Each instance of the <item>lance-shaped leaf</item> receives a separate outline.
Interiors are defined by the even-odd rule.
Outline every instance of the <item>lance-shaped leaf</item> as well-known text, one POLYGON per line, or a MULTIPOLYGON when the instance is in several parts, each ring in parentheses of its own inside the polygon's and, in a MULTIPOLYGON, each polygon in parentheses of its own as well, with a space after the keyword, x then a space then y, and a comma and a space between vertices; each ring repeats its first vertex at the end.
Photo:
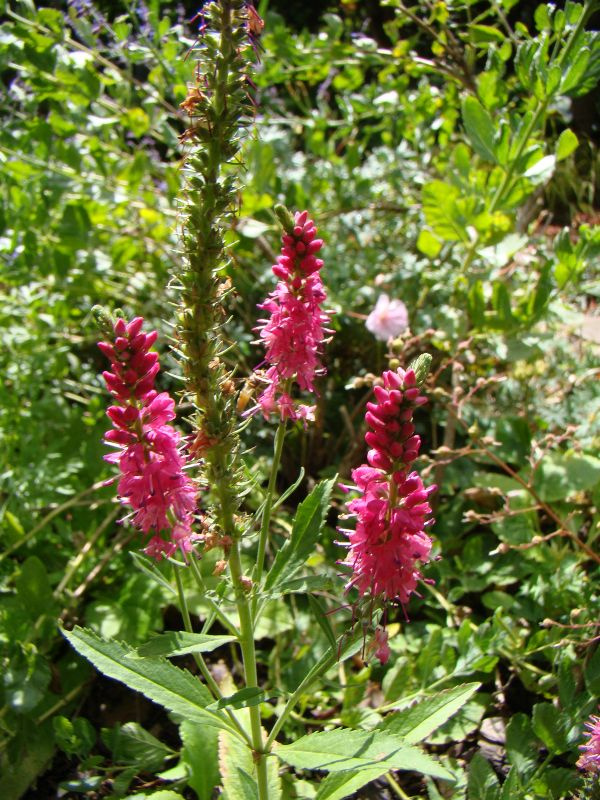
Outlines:
POLYGON ((402 737, 403 741, 409 744, 414 744, 423 740, 444 723, 464 705, 476 691, 480 687, 480 683, 466 683, 440 692, 407 709, 389 716, 382 722, 380 728, 385 731, 402 737))
POLYGON ((337 478, 333 478, 319 483, 298 508, 290 538, 279 551, 265 581, 265 591, 269 591, 283 586, 305 563, 314 550, 322 529, 329 504, 331 492, 337 478))
POLYGON ((178 656, 194 653, 208 652, 236 640, 234 636, 226 635, 208 635, 184 632, 171 631, 156 636, 136 649, 133 654, 143 658, 163 656, 165 657, 178 656))
POLYGON ((333 772, 357 771, 365 769, 373 771, 374 768, 401 769, 416 771, 436 777, 452 780, 452 775, 434 760, 417 748, 406 745, 401 738, 383 731, 362 731, 340 728, 332 731, 313 733, 302 737, 292 744, 280 746, 274 751, 278 758, 296 768, 322 770, 333 772))
POLYGON ((86 629, 77 627, 70 631, 62 630, 63 634, 80 654, 89 660, 100 672, 140 692, 153 701, 186 719, 218 727, 230 729, 229 723, 218 714, 206 710, 206 706, 213 700, 208 689, 196 678, 186 670, 180 669, 164 659, 147 659, 131 658, 132 650, 120 643, 107 641, 86 629))

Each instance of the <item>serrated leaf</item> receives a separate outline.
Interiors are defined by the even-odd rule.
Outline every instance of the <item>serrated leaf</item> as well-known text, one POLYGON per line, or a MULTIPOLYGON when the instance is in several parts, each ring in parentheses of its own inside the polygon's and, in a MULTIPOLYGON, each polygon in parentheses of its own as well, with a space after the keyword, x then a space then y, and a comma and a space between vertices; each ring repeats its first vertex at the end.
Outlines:
MULTIPOLYGON (((256 768, 251 751, 247 744, 238 738, 225 731, 220 731, 219 736, 219 767, 223 785, 223 800, 254 800, 258 797, 256 768)), ((270 756, 267 760, 268 792, 268 800, 281 800, 282 792, 278 769, 278 761, 270 756)), ((249 728, 249 712, 241 710, 240 718, 245 727, 249 728)))
POLYGON ((70 631, 62 630, 63 634, 77 651, 86 658, 102 673, 121 682, 171 711, 186 719, 229 729, 227 722, 218 715, 207 711, 206 707, 212 700, 212 696, 206 687, 186 670, 180 669, 164 659, 136 659, 130 657, 132 650, 117 642, 105 640, 88 630, 77 627, 70 631))
POLYGON ((370 782, 375 780, 387 772, 389 768, 385 767, 380 767, 366 768, 358 772, 341 772, 329 774, 319 785, 315 800, 340 800, 349 796, 370 782))
POLYGON ((467 683, 441 692, 420 702, 416 705, 397 713, 388 716, 380 727, 387 732, 399 736, 408 744, 414 744, 424 740, 430 734, 442 725, 463 706, 482 684, 476 683, 467 683))
POLYGON ((218 748, 218 733, 216 729, 201 724, 184 721, 180 726, 179 732, 183 743, 181 754, 181 763, 185 765, 187 772, 187 782, 196 793, 199 800, 210 800, 214 795, 214 788, 219 785, 218 748))
POLYGON ((163 656, 165 657, 178 656, 194 653, 210 652, 237 639, 233 636, 227 635, 208 635, 184 632, 177 632, 173 631, 157 635, 136 649, 133 654, 143 658, 163 656))
POLYGON ((313 551, 322 529, 329 506, 331 492, 338 476, 331 479, 320 482, 299 506, 295 517, 290 538, 279 551, 267 576, 265 584, 266 591, 280 587, 296 573, 304 564, 313 551))
POLYGON ((488 162, 497 163, 494 140, 496 128, 488 111, 473 96, 467 96, 463 102, 462 109, 463 122, 467 134, 475 152, 488 162))
POLYGON ((254 706, 281 694, 280 690, 273 690, 267 695, 265 691, 257 687, 246 687, 231 695, 224 697, 206 707, 209 710, 219 710, 225 708, 230 708, 239 709, 254 706))
POLYGON ((290 745, 281 745, 274 751, 278 758, 296 768, 322 770, 329 772, 341 772, 368 769, 385 765, 387 769, 402 769, 416 771, 439 778, 452 779, 451 774, 419 749, 405 745, 401 738, 382 731, 360 731, 344 728, 331 731, 313 733, 302 737, 290 745))

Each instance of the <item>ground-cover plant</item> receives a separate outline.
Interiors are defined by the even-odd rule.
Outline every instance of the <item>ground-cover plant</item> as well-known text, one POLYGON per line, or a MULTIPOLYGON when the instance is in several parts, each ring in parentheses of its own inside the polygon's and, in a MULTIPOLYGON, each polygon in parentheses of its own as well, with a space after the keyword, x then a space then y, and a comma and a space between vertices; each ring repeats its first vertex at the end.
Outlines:
MULTIPOLYGON (((236 378, 261 360, 250 344, 256 304, 270 293, 279 224, 272 212, 276 201, 311 210, 325 239, 326 283, 335 337, 326 347, 327 378, 321 379, 314 426, 288 423, 280 477, 272 483, 282 493, 305 467, 296 497, 341 466, 344 478, 364 460, 362 422, 374 379, 388 366, 385 350, 362 326, 382 291, 405 302, 411 327, 389 353, 405 366, 424 349, 434 354, 428 404, 416 417, 418 433, 438 452, 425 483, 439 483, 434 502, 443 558, 426 566, 435 581, 410 600, 410 625, 390 610, 374 647, 391 649, 387 665, 342 662, 342 686, 329 678, 304 694, 278 734, 293 742, 311 730, 344 725, 360 733, 382 725, 385 713, 429 692, 468 681, 485 684, 445 729, 423 733, 457 782, 398 775, 372 791, 435 797, 567 797, 578 791, 577 746, 597 695, 595 543, 597 532, 597 355, 590 335, 598 280, 592 264, 598 246, 593 225, 550 236, 546 186, 557 156, 563 177, 574 173, 567 98, 588 91, 595 79, 596 42, 577 3, 558 10, 543 6, 524 28, 517 7, 413 9, 397 4, 387 43, 349 35, 351 28, 334 15, 325 19, 326 36, 293 35, 278 18, 267 13, 255 96, 257 133, 242 144, 247 170, 237 185, 243 219, 220 226, 233 262, 225 268, 239 292, 224 301, 234 312, 235 353, 211 353, 220 395, 194 388, 196 398, 218 397, 208 416, 222 440, 238 425, 233 406, 253 408, 249 385, 237 399, 236 378), (515 186, 501 201, 494 200, 504 181, 515 186)), ((77 111, 77 92, 56 96, 57 80, 77 86, 83 63, 64 57, 56 43, 72 48, 55 15, 21 9, 6 45, 8 70, 21 63, 21 120, 3 130, 7 143, 6 246, 21 266, 6 283, 10 366, 3 429, 13 455, 5 477, 7 535, 5 637, 11 647, 3 719, 13 740, 8 758, 24 764, 21 791, 50 756, 53 740, 80 765, 83 777, 70 791, 99 791, 107 774, 122 795, 136 774, 157 774, 181 748, 173 729, 162 745, 138 724, 103 733, 105 762, 84 719, 59 717, 51 729, 47 720, 77 699, 84 668, 57 645, 51 617, 90 598, 82 617, 96 632, 138 646, 163 624, 158 609, 174 602, 168 567, 158 567, 166 582, 154 584, 146 571, 124 580, 126 560, 113 555, 134 533, 126 526, 115 539, 110 491, 71 498, 97 482, 103 402, 92 325, 80 326, 93 302, 124 306, 127 320, 141 313, 156 325, 164 312, 164 280, 173 257, 169 250, 178 172, 172 128, 166 137, 164 95, 174 107, 185 99, 191 64, 175 58, 188 44, 171 46, 166 25, 155 35, 134 41, 126 18, 95 32, 82 16, 78 42, 93 51, 111 27, 120 38, 101 56, 127 67, 116 81, 107 64, 86 69, 103 83, 94 108, 77 111), (34 132, 73 118, 74 149, 55 137, 53 166, 65 173, 63 160, 83 152, 59 194, 41 190, 46 216, 31 220, 28 198, 50 182, 46 150, 34 164, 27 147, 41 148, 34 132), (91 129, 85 121, 115 95, 124 109, 161 105, 149 134, 158 141, 158 152, 147 158, 149 141, 120 144, 118 122, 91 129), (137 184, 109 185, 132 157, 138 163, 137 184), (138 192, 155 173, 143 193, 142 226, 128 229, 138 192), (88 232, 61 224, 88 208, 88 232), (40 443, 54 456, 44 461, 47 475, 33 469, 40 443), (88 264, 89 253, 109 255, 104 272, 88 264), (148 75, 133 63, 139 52, 153 60, 148 75)), ((292 694, 331 644, 317 609, 336 610, 341 601, 334 515, 332 511, 295 592, 264 608, 257 630, 258 684, 292 694), (328 583, 311 584, 315 568, 328 583)), ((271 429, 256 417, 242 434, 234 465, 246 482, 235 524, 250 527, 249 514, 262 506, 271 471, 271 429)), ((169 774, 176 794, 188 782, 201 797, 217 786, 215 736, 190 722, 179 727, 183 745, 179 770, 169 774)), ((190 608, 203 622, 211 617, 209 594, 223 592, 222 553, 215 547, 199 563, 207 594, 181 573, 190 608)), ((295 527, 290 494, 271 511, 272 545, 277 551, 295 527)), ((230 696, 242 685, 244 669, 230 643, 205 656, 209 673, 220 656, 227 663, 230 696)), ((189 305, 227 291, 222 271, 213 286, 172 285, 170 299, 187 290, 189 305)), ((260 706, 262 724, 270 730, 286 699, 274 697, 260 706)), ((222 747, 221 767, 234 776, 246 750, 222 747)), ((244 533, 241 574, 251 576, 254 539, 244 533)), ((316 787, 284 777, 283 791, 309 797, 316 787)), ((326 616, 338 636, 353 618, 339 610, 326 616)), ((200 346, 205 323, 196 322, 188 347, 200 346)), ((197 313, 215 315, 208 327, 220 321, 220 303, 197 313)), ((346 499, 333 487, 333 508, 341 512, 346 499)), ((467 699, 470 688, 439 702, 467 699)), ((237 182, 241 173, 232 163, 227 176, 237 182)), ((218 514, 207 519, 221 537, 218 514)), ((200 436, 197 456, 212 441, 200 436)), ((160 388, 179 386, 163 376, 160 388)))

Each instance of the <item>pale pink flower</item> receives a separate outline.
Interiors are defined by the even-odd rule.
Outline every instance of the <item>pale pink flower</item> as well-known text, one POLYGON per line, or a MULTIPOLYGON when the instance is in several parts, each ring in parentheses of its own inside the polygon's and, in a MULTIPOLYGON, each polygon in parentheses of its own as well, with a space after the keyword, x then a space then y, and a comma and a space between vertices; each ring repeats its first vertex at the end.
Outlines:
POLYGON ((390 299, 388 295, 384 293, 379 296, 375 306, 367 318, 365 323, 367 328, 377 339, 386 341, 397 336, 406 330, 408 326, 408 313, 405 304, 400 300, 394 299, 390 299))
POLYGON ((583 734, 588 737, 587 743, 579 746, 582 754, 577 762, 577 767, 582 770, 595 773, 600 772, 600 717, 592 714, 589 719, 585 724, 586 730, 583 734))
POLYGON ((314 406, 298 405, 290 395, 291 383, 296 382, 301 390, 313 392, 315 377, 325 373, 320 354, 330 316, 322 308, 326 295, 319 273, 324 261, 316 257, 323 244, 322 240, 316 238, 316 228, 307 211, 295 214, 293 231, 283 234, 281 253, 272 269, 279 281, 275 289, 259 307, 270 315, 260 320, 257 329, 266 348, 265 363, 269 365, 261 377, 267 385, 258 399, 258 406, 247 413, 261 410, 266 419, 275 412, 282 419, 309 419, 313 418, 314 406))
POLYGON ((156 331, 146 334, 142 332, 143 319, 139 317, 127 324, 122 318, 116 321, 114 342, 99 342, 100 349, 110 359, 112 372, 103 372, 107 387, 119 404, 109 407, 107 414, 115 427, 105 434, 105 441, 117 448, 116 452, 104 457, 108 461, 118 464, 121 472, 118 488, 121 502, 133 509, 133 524, 146 534, 153 533, 145 552, 159 560, 162 556, 171 556, 179 549, 184 555, 191 550, 193 540, 199 537, 192 532, 193 517, 197 502, 196 488, 184 471, 185 459, 181 451, 181 435, 169 424, 175 417, 174 400, 165 392, 158 394, 154 387, 154 380, 159 368, 157 354, 149 351, 157 336, 156 331))

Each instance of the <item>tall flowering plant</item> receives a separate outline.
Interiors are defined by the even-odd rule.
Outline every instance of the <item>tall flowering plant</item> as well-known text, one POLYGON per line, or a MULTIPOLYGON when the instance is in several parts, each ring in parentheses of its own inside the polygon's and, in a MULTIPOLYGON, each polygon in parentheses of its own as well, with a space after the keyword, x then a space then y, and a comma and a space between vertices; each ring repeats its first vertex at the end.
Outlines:
MULTIPOLYGON (((284 499, 277 496, 277 473, 289 425, 310 425, 316 407, 306 397, 317 393, 319 376, 324 375, 331 314, 325 307, 323 243, 310 212, 276 208, 283 229, 281 253, 272 268, 277 284, 259 308, 263 314, 256 329, 265 354, 252 379, 258 390, 255 404, 244 413, 241 394, 224 355, 231 347, 222 328, 222 308, 229 290, 224 235, 237 211, 237 183, 230 164, 238 157, 241 131, 249 124, 248 69, 262 25, 254 9, 242 0, 223 0, 203 7, 197 78, 182 106, 192 119, 185 136, 187 188, 183 196, 182 263, 174 282, 182 293, 176 321, 176 349, 185 381, 184 396, 193 409, 191 434, 184 438, 176 427, 175 400, 160 388, 156 332, 146 330, 141 316, 128 320, 97 311, 104 338, 99 347, 110 363, 103 377, 113 401, 107 412, 112 425, 104 439, 115 451, 106 458, 119 469, 118 496, 129 513, 125 519, 141 532, 146 559, 139 564, 165 586, 165 561, 171 565, 185 631, 161 634, 137 649, 106 640, 80 627, 64 633, 74 646, 106 674, 147 695, 182 719, 186 737, 193 726, 218 730, 222 785, 229 798, 281 798, 281 769, 323 770, 333 773, 320 784, 319 797, 342 797, 391 769, 410 769, 448 779, 449 774, 434 760, 382 726, 370 732, 337 727, 282 744, 279 736, 299 701, 314 684, 363 647, 364 631, 344 624, 337 633, 314 595, 310 597, 316 621, 330 643, 288 694, 259 680, 256 640, 268 602, 285 603, 289 594, 307 592, 297 580, 322 536, 336 477, 318 482, 297 509, 288 539, 268 561, 272 511, 284 499), (240 451, 240 428, 251 424, 251 416, 277 420, 272 465, 262 504, 253 516, 243 504, 248 470, 240 451), (236 686, 220 682, 204 655, 224 644, 236 645, 242 658, 236 686), (213 547, 220 550, 214 573, 219 586, 208 589, 200 559, 213 547), (166 659, 191 654, 199 675, 194 675, 166 659), (190 583, 203 600, 202 609, 190 607, 190 583), (192 610, 203 620, 200 630, 192 624, 192 610), (278 699, 275 708, 264 703, 269 696, 278 699)), ((429 366, 426 358, 412 368, 385 371, 366 413, 368 460, 352 472, 355 495, 346 506, 357 525, 345 532, 346 597, 381 622, 385 603, 407 604, 431 555, 429 493, 414 467, 420 445, 412 413, 426 401, 421 389, 429 366)), ((385 625, 375 624, 373 639, 375 652, 382 664, 391 657, 385 625)))

